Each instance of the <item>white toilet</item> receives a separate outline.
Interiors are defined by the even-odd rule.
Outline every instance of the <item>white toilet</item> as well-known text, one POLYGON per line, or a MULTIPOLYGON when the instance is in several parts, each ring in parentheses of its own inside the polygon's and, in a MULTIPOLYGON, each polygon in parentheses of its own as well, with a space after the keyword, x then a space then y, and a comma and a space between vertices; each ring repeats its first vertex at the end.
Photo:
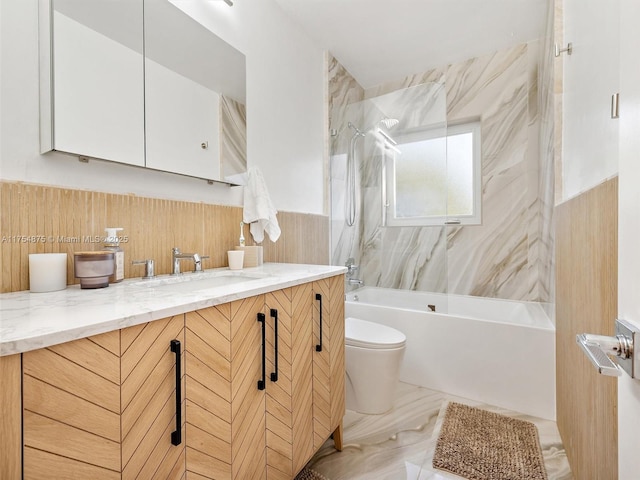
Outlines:
POLYGON ((406 337, 402 332, 387 326, 355 318, 349 317, 345 319, 346 391, 346 408, 360 413, 371 414, 381 414, 392 408, 399 376, 399 372, 405 349, 406 337))

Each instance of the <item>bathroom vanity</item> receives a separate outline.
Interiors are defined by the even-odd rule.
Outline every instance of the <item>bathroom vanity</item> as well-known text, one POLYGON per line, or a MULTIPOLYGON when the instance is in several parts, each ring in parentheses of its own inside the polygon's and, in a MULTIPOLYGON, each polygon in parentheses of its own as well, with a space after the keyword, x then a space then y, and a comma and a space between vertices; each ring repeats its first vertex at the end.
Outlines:
POLYGON ((72 285, 64 291, 42 294, 22 292, 1 295, 0 366, 2 389, 3 445, 0 468, 1 478, 69 478, 116 479, 143 478, 186 478, 237 479, 261 478, 292 479, 332 433, 337 449, 341 449, 344 408, 344 267, 269 264, 236 272, 223 269, 145 281, 134 279, 91 292, 72 285))

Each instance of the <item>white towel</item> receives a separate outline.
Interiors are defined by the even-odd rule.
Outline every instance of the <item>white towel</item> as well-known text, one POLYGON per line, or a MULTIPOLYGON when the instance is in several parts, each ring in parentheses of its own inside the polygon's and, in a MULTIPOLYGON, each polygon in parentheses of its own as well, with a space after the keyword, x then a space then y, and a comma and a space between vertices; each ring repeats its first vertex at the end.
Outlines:
POLYGON ((277 212, 272 203, 263 177, 260 171, 257 167, 251 167, 248 171, 248 179, 247 184, 244 188, 244 197, 243 222, 250 224, 250 231, 256 243, 261 243, 264 239, 264 234, 265 230, 273 242, 277 241, 281 233, 276 216, 277 212))

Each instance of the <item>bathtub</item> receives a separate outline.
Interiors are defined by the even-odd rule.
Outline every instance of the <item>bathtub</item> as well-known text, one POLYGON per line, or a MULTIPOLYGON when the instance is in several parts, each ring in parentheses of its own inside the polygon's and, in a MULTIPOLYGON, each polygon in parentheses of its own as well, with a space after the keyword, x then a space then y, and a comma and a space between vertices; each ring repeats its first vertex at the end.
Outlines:
POLYGON ((400 374, 401 381, 555 421, 555 328, 539 303, 511 301, 478 297, 365 287, 346 294, 345 315, 387 325, 402 331, 407 338, 405 355, 400 374), (429 304, 435 308, 435 312, 430 311, 429 304))

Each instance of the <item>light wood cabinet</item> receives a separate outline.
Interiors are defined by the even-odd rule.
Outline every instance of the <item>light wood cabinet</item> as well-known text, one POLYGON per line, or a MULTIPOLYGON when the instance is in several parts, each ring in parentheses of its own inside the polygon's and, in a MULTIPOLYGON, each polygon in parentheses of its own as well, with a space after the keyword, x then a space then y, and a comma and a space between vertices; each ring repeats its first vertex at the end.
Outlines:
POLYGON ((270 324, 267 333, 266 439, 267 453, 267 479, 292 479, 314 453, 313 443, 312 348, 312 287, 309 283, 267 294, 266 299, 267 320, 270 324), (277 348, 276 345, 276 320, 277 322, 277 348), (275 361, 277 351, 277 368, 275 361))
MULTIPOLYGON (((341 424, 344 413, 344 308, 342 275, 111 332, 22 354, 23 479, 107 480, 150 479, 293 479, 319 447, 333 434, 337 448, 341 448, 341 424), (172 341, 180 343, 180 354, 170 348, 172 341), (175 442, 179 430, 181 442, 175 442)), ((9 372, 19 372, 19 363, 13 362, 9 372)))
POLYGON ((182 315, 29 352, 23 354, 23 436, 24 452, 23 465, 24 479, 79 479, 182 478, 185 464, 184 447, 171 445, 171 431, 176 428, 176 356, 169 350, 170 341, 175 339, 183 341, 184 319, 182 315))
POLYGON ((196 478, 219 479, 247 479, 263 477, 265 461, 265 391, 256 388, 262 366, 262 328, 257 319, 257 313, 264 314, 264 296, 260 295, 186 314, 186 369, 187 439, 188 473, 196 478))
MULTIPOLYGON (((166 479, 181 479, 185 470, 185 447, 183 387, 177 392, 176 367, 184 365, 182 347, 184 343, 184 314, 170 318, 120 330, 121 350, 121 396, 122 480, 149 478, 166 479), (181 349, 172 352, 170 345, 177 340, 181 349), (176 422, 179 407, 179 429, 176 422), (180 437, 173 443, 172 435, 180 437)), ((179 382, 184 383, 184 369, 180 368, 179 382)))
POLYGON ((242 480, 252 478, 284 480, 293 478, 333 432, 337 447, 341 446, 341 424, 344 413, 344 332, 343 281, 341 276, 331 281, 305 284, 186 314, 186 335, 187 471, 199 474, 197 478, 242 480), (323 311, 323 348, 317 352, 320 335, 320 303, 323 311), (264 355, 262 349, 264 325, 264 355), (323 300, 314 300, 319 294, 323 300))
POLYGON ((22 377, 21 372, 21 354, 16 354, 5 356, 0 356, 0 402, 0 437, 2 445, 0 449, 0 479, 20 479, 22 474, 22 440, 21 407, 22 403, 21 394, 22 377))
POLYGON ((313 386, 314 450, 318 449, 332 433, 337 449, 342 450, 342 419, 345 413, 345 343, 344 304, 344 276, 336 276, 314 282, 313 287, 314 304, 313 313, 314 345, 316 345, 313 357, 313 386))

